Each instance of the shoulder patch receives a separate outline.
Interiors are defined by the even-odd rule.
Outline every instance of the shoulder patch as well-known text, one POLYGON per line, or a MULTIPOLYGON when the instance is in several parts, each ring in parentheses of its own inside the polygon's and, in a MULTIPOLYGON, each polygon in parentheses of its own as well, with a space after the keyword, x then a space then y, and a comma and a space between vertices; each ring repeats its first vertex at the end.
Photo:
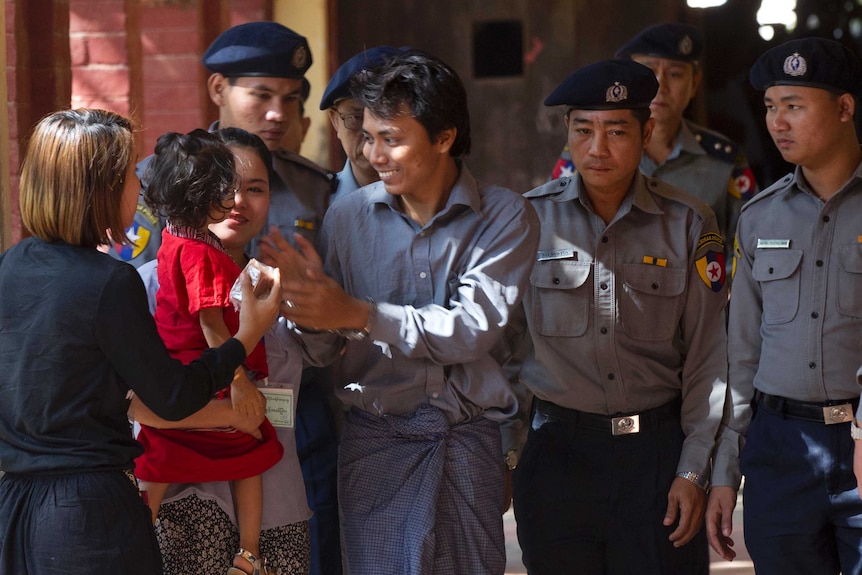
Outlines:
POLYGON ((724 241, 720 233, 713 232, 709 232, 702 235, 697 244, 696 251, 698 252, 705 247, 711 245, 715 245, 716 249, 723 252, 724 248, 724 241))
POLYGON ((708 155, 719 159, 728 163, 734 163, 739 152, 736 144, 722 135, 690 124, 693 134, 701 146, 708 155))
POLYGON ((720 291, 724 285, 726 276, 725 263, 725 257, 723 252, 715 251, 709 251, 700 258, 696 260, 695 264, 698 274, 706 286, 715 292, 720 291))

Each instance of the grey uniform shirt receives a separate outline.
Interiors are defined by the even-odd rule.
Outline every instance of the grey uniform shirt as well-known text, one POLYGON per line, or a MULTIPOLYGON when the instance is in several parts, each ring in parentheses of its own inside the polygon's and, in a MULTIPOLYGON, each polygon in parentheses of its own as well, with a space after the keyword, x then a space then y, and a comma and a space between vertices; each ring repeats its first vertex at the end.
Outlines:
MULTIPOLYGON (((459 176, 444 208, 422 227, 400 210, 398 198, 387 193, 380 182, 364 187, 334 203, 326 215, 318 246, 327 271, 353 298, 373 298, 379 307, 369 337, 362 341, 347 341, 336 368, 336 394, 345 404, 376 415, 409 413, 427 403, 442 410, 453 425, 479 415, 498 421, 515 413, 517 401, 492 351, 528 283, 538 239, 538 224, 535 212, 521 195, 500 187, 477 182, 462 163, 459 176)), ((307 333, 302 337, 308 353, 320 363, 331 361, 345 342, 307 333)))
POLYGON ((336 190, 332 197, 333 201, 338 198, 348 195, 361 187, 356 180, 352 171, 352 167, 349 159, 347 159, 342 170, 336 174, 336 190))
POLYGON ((719 228, 728 244, 728 257, 730 257, 729 245, 733 237, 742 205, 756 194, 757 186, 752 172, 745 157, 740 151, 738 146, 719 133, 708 130, 687 120, 682 120, 673 151, 662 165, 658 165, 644 152, 639 168, 645 175, 655 177, 692 194, 709 204, 716 216, 719 228))
POLYGON ((578 176, 552 181, 525 194, 539 215, 541 235, 537 261, 523 302, 532 349, 521 366, 520 381, 539 398, 570 409, 605 415, 637 413, 682 397, 681 423, 686 437, 677 470, 708 475, 709 460, 721 417, 726 388, 725 286, 722 243, 713 213, 702 201, 665 183, 639 174, 615 217, 607 226, 594 211, 578 176))
POLYGON ((850 180, 824 204, 807 184, 799 168, 760 194, 744 207, 739 224, 736 243, 735 276, 729 314, 729 388, 733 407, 726 412, 716 461, 714 485, 738 486, 740 481, 738 458, 752 416, 750 405, 755 390, 800 401, 821 402, 859 397, 856 372, 862 362, 862 215, 862 168, 860 164, 850 180))

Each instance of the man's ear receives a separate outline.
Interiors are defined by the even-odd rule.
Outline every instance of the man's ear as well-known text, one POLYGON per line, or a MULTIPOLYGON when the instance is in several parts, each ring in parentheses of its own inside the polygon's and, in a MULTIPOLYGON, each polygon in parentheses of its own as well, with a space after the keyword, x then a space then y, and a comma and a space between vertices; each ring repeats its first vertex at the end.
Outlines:
POLYGON ((851 94, 845 93, 839 96, 839 100, 840 120, 844 122, 852 122, 855 115, 856 98, 851 94))
POLYGON ((645 149, 651 140, 652 134, 656 122, 654 117, 650 117, 645 123, 643 127, 643 146, 645 149))
POLYGON ((339 118, 338 111, 331 107, 328 111, 328 115, 333 128, 337 133, 339 128, 338 123, 339 118))
POLYGON ((311 122, 311 118, 308 116, 304 116, 301 118, 302 132, 302 141, 304 142, 305 138, 310 127, 311 122))
POLYGON ((221 107, 224 105, 225 99, 225 91, 229 86, 228 78, 219 73, 215 73, 210 75, 207 81, 207 88, 210 99, 216 106, 221 107))
POLYGON ((448 154, 456 139, 457 133, 457 128, 451 127, 441 131, 438 135, 436 141, 438 147, 438 151, 442 154, 448 154))

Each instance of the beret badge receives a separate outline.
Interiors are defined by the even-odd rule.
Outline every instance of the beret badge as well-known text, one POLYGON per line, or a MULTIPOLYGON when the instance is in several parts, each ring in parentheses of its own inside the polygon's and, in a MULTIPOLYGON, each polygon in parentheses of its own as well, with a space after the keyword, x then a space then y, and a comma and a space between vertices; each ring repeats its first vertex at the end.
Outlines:
POLYGON ((693 42, 690 36, 686 35, 680 40, 678 48, 679 52, 682 56, 687 56, 691 55, 693 48, 693 42))
POLYGON ((308 60, 308 51, 304 45, 299 45, 294 51, 291 60, 293 67, 300 69, 306 67, 308 60))
POLYGON ((807 63, 804 57, 800 56, 798 52, 795 52, 786 58, 783 65, 783 70, 785 74, 795 77, 804 76, 807 71, 807 63))
POLYGON ((622 85, 618 82, 616 82, 607 89, 605 101, 613 103, 625 101, 628 97, 628 91, 626 86, 622 85))

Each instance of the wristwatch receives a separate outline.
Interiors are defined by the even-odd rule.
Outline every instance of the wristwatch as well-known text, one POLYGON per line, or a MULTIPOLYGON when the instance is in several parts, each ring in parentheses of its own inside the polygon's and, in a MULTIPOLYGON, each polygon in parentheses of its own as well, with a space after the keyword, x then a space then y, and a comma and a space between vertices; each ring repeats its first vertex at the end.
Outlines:
POLYGON ((334 330, 334 333, 345 338, 350 341, 361 341, 367 338, 376 319, 377 313, 377 305, 373 300, 369 299, 368 302, 368 319, 364 328, 360 330, 334 330))
POLYGON ((517 466, 519 458, 519 452, 515 449, 510 449, 504 456, 504 461, 506 464, 509 471, 513 471, 517 466))
POLYGON ((698 473, 688 471, 690 472, 681 472, 677 473, 677 477, 685 479, 693 483, 702 489, 707 490, 709 485, 709 481, 704 477, 698 473))

